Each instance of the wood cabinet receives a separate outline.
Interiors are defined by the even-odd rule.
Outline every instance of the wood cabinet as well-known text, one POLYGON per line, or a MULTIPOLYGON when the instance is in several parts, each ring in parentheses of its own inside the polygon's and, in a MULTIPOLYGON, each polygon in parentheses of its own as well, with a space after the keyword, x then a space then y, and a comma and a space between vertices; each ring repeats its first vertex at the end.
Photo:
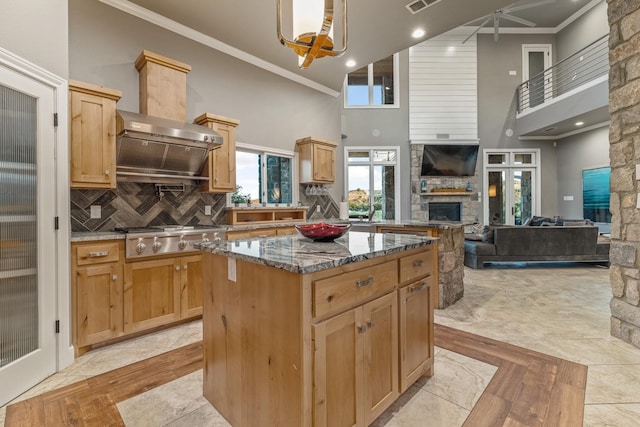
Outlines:
POLYGON ((70 96, 70 187, 75 188, 101 189, 116 188, 116 151, 115 147, 116 127, 116 102, 123 96, 121 91, 72 80, 69 82, 70 96))
POLYGON ((202 254, 131 261, 124 261, 124 240, 99 242, 73 242, 72 247, 72 328, 73 340, 77 356, 91 349, 93 345, 120 339, 201 315, 203 294, 202 275, 202 254))
POLYGON ((123 335, 122 308, 123 276, 123 264, 119 254, 124 253, 124 248, 117 242, 94 243, 74 246, 72 260, 74 274, 72 276, 72 300, 75 308, 72 323, 74 341, 77 347, 83 347, 91 345, 123 335))
POLYGON ((397 298, 395 293, 390 293, 382 297, 329 319, 314 326, 314 341, 315 345, 314 360, 314 426, 359 426, 370 425, 398 396, 397 298))
POLYGON ((304 222, 306 219, 306 209, 302 208, 252 208, 245 209, 239 208, 226 209, 227 224, 233 225, 253 223, 251 224, 261 223, 294 222, 304 222))
POLYGON ((296 141, 296 150, 299 156, 300 184, 326 184, 335 182, 335 151, 338 143, 330 141, 311 137, 307 137, 296 141))
POLYGON ((209 177, 209 180, 202 183, 199 189, 204 192, 221 193, 231 193, 236 191, 236 128, 239 124, 238 120, 208 113, 205 113, 195 118, 194 123, 201 125, 206 126, 220 134, 223 138, 223 145, 211 151, 210 151, 202 176, 209 177))
POLYGON ((400 392, 421 376, 433 374, 433 279, 436 275, 437 244, 305 274, 301 274, 208 252, 203 253, 204 293, 203 329, 204 351, 204 395, 233 426, 272 425, 331 427, 369 425, 396 400, 400 392))
POLYGON ((399 276, 400 286, 398 290, 399 310, 400 388, 401 394, 405 391, 420 377, 424 375, 429 376, 433 375, 434 353, 434 332, 433 328, 434 320, 433 315, 437 299, 437 285, 438 262, 437 245, 429 245, 428 250, 403 257, 399 260, 399 276))
POLYGON ((202 315, 203 293, 202 266, 202 255, 198 254, 181 258, 181 269, 180 286, 181 292, 180 297, 181 305, 180 316, 182 319, 202 315))
POLYGON ((296 228, 292 227, 266 227, 249 230, 238 230, 234 231, 232 230, 226 232, 226 239, 229 240, 264 237, 279 236, 297 234, 296 228))

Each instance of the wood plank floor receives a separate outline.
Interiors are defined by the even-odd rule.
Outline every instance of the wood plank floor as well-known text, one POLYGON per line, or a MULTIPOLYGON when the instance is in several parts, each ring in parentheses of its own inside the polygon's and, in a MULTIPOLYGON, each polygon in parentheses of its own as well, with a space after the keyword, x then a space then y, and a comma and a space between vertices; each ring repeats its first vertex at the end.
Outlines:
MULTIPOLYGON (((586 366, 444 326, 435 325, 435 341, 437 346, 498 367, 497 371, 465 422, 464 427, 497 426, 513 427, 548 426, 582 426, 587 370, 586 366)), ((8 406, 5 420, 6 426, 57 426, 64 425, 87 426, 124 426, 116 404, 202 368, 202 343, 199 342, 78 382, 8 406)))

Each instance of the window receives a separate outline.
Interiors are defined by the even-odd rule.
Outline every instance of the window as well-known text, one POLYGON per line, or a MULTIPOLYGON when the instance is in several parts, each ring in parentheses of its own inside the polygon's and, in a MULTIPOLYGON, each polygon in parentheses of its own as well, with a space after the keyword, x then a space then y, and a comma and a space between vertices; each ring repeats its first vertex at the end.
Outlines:
POLYGON ((397 94, 399 93, 397 76, 398 74, 398 53, 371 64, 370 64, 348 74, 345 83, 345 107, 356 107, 360 108, 365 107, 398 107, 398 103, 397 94))
POLYGON ((378 147, 374 148, 360 147, 345 147, 345 192, 349 203, 349 218, 367 218, 373 210, 373 219, 378 220, 399 218, 399 173, 398 166, 399 147, 378 147))
POLYGON ((297 186, 294 168, 294 153, 281 151, 242 144, 237 144, 236 155, 236 192, 230 196, 229 203, 264 203, 268 205, 281 204, 294 204, 298 201, 293 189, 297 186))

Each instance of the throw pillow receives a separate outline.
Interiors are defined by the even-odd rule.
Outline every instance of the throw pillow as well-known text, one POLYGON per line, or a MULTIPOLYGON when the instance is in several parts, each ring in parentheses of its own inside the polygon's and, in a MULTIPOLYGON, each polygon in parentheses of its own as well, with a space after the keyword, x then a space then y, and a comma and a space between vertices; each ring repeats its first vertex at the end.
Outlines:
POLYGON ((493 227, 486 225, 478 224, 474 224, 471 228, 468 233, 465 233, 465 240, 481 241, 491 243, 493 243, 494 239, 494 231, 493 227))

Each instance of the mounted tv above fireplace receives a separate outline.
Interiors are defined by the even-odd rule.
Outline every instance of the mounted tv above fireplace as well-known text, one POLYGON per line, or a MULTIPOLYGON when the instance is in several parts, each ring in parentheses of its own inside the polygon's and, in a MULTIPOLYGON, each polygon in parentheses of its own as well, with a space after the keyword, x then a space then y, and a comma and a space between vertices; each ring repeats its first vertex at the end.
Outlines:
POLYGON ((421 176, 474 176, 479 148, 479 144, 456 144, 452 145, 440 144, 433 144, 431 145, 424 145, 421 172, 421 176))

